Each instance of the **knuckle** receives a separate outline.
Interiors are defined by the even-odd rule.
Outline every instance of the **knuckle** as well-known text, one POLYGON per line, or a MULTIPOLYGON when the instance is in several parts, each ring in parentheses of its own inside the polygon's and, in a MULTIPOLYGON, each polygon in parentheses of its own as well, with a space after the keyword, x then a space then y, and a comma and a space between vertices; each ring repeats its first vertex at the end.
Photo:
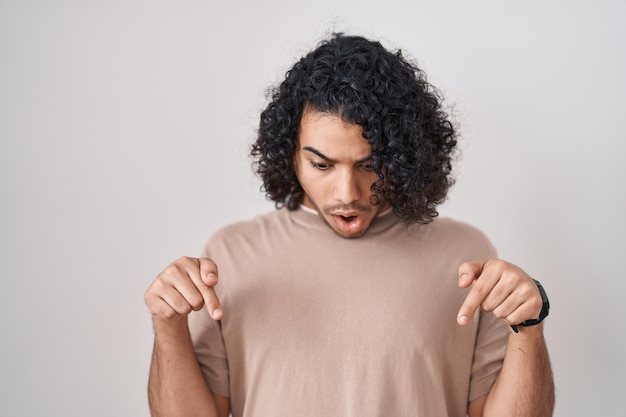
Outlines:
POLYGON ((160 314, 163 317, 167 319, 172 319, 178 316, 178 315, 175 310, 171 309, 167 309, 169 310, 166 310, 160 314))
POLYGON ((154 303, 156 304, 152 306, 148 306, 149 311, 151 312, 152 316, 162 318, 166 318, 169 312, 171 312, 171 309, 168 309, 167 306, 163 305, 164 304, 154 303))
POLYGON ((153 293, 154 292, 158 292, 158 290, 164 287, 163 276, 159 275, 153 282, 149 288, 147 292, 153 293))
POLYGON ((481 304, 481 309, 486 312, 490 312, 494 311, 494 307, 491 303, 487 301, 483 301, 481 304))
POLYGON ((489 259, 487 262, 487 264, 492 266, 495 267, 499 267, 501 266, 503 262, 501 259, 496 258, 494 259, 489 259))
POLYGON ((506 262, 500 259, 490 259, 485 263, 485 267, 487 268, 494 269, 497 271, 502 271, 506 262))
POLYGON ((507 315, 502 309, 494 309, 493 312, 494 316, 500 319, 506 319, 507 315))
POLYGON ((164 279, 170 279, 180 273, 180 269, 177 263, 173 263, 169 265, 164 269, 164 270, 159 276, 159 278, 164 279))
POLYGON ((184 300, 177 300, 173 303, 174 305, 174 310, 178 313, 182 315, 186 315, 190 313, 191 311, 191 307, 189 303, 184 300))
POLYGON ((193 263, 195 259, 187 256, 182 256, 175 261, 170 264, 165 268, 164 272, 173 273, 179 273, 185 271, 186 267, 193 263))
POLYGON ((515 325, 523 322, 528 319, 522 317, 524 316, 520 313, 520 312, 516 310, 516 311, 507 315, 502 317, 507 323, 511 325, 515 325))
POLYGON ((533 304, 533 307, 534 317, 532 317, 533 319, 538 318, 541 312, 542 306, 543 308, 543 303, 541 299, 537 299, 533 304))
POLYGON ((484 300, 480 302, 484 302, 485 298, 490 290, 488 288, 482 285, 477 285, 473 288, 474 292, 475 299, 480 300, 484 300))
POLYGON ((517 286, 518 288, 517 292, 520 296, 526 300, 533 302, 539 301, 541 304, 541 299, 540 294, 536 286, 532 281, 528 280, 523 277, 519 277, 517 281, 519 281, 517 286))
POLYGON ((149 289, 144 294, 144 303, 149 307, 150 303, 151 305, 152 294, 149 289))
POLYGON ((189 302, 190 306, 191 306, 192 310, 197 311, 201 309, 204 305, 204 301, 202 297, 198 295, 193 297, 192 298, 189 302))
POLYGON ((526 292, 531 292, 533 289, 534 283, 533 283, 528 280, 523 276, 520 274, 514 274, 514 279, 515 281, 518 285, 523 287, 526 292))
POLYGON ((157 278, 144 293, 144 300, 146 304, 150 301, 156 296, 160 293, 163 286, 163 284, 161 280, 157 278))

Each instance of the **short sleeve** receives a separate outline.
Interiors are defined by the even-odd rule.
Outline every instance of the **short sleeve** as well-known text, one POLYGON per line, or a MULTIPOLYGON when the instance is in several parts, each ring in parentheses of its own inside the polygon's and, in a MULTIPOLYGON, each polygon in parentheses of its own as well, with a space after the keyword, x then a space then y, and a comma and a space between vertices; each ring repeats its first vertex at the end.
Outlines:
POLYGON ((195 353, 202 373, 210 391, 216 394, 228 397, 230 396, 229 383, 229 376, 228 361, 225 348, 220 325, 218 321, 213 320, 209 315, 206 309, 201 309, 200 311, 192 312, 188 318, 189 328, 195 353))
POLYGON ((508 327, 504 321, 496 317, 492 314, 480 311, 478 330, 472 365, 470 385, 469 400, 470 401, 488 394, 492 387, 501 369, 504 358, 506 347, 506 341, 508 333, 508 327))

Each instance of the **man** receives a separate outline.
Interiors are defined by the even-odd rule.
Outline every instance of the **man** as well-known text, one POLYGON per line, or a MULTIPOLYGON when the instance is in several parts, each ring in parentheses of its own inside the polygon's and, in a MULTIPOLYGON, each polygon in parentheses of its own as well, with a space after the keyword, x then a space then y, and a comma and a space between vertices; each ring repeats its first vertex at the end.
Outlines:
POLYGON ((277 211, 223 228, 210 239, 201 258, 181 258, 167 267, 146 291, 145 300, 154 322, 155 341, 149 386, 150 407, 154 416, 265 416, 551 416, 555 391, 541 322, 547 313, 548 301, 540 285, 515 265, 496 259, 495 249, 477 229, 449 219, 437 219, 436 206, 444 200, 451 183, 451 161, 456 145, 456 132, 441 107, 439 95, 418 68, 371 40, 336 34, 296 63, 275 91, 261 117, 259 133, 251 151, 268 197, 277 203, 277 211))

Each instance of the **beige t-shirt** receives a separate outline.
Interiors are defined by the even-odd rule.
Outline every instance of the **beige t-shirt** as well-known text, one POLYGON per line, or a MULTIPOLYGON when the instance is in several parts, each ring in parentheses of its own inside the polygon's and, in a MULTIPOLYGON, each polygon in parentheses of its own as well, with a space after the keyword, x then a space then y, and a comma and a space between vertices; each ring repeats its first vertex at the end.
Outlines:
POLYGON ((224 315, 220 323, 214 322, 204 310, 190 315, 189 323, 199 363, 211 392, 231 397, 232 416, 290 417, 321 416, 466 416, 467 402, 488 393, 501 367, 508 331, 505 323, 490 314, 476 314, 469 326, 459 327, 455 318, 468 290, 458 288, 458 267, 463 261, 495 258, 495 250, 481 232, 465 224, 448 219, 436 219, 428 225, 416 224, 407 226, 391 213, 379 216, 364 236, 348 240, 337 235, 316 215, 303 210, 290 211, 281 209, 252 220, 232 225, 216 232, 202 253, 215 261, 219 270, 219 283, 216 290, 223 305, 224 315))

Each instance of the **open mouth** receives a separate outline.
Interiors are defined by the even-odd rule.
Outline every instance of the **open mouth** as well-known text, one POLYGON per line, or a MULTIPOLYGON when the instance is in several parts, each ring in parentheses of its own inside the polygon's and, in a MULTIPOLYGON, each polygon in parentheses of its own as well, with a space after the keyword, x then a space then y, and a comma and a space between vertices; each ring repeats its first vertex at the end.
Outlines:
POLYGON ((339 230, 347 234, 352 234, 360 231, 362 227, 364 220, 362 216, 358 214, 352 215, 346 215, 336 214, 332 216, 335 220, 335 223, 339 230))

